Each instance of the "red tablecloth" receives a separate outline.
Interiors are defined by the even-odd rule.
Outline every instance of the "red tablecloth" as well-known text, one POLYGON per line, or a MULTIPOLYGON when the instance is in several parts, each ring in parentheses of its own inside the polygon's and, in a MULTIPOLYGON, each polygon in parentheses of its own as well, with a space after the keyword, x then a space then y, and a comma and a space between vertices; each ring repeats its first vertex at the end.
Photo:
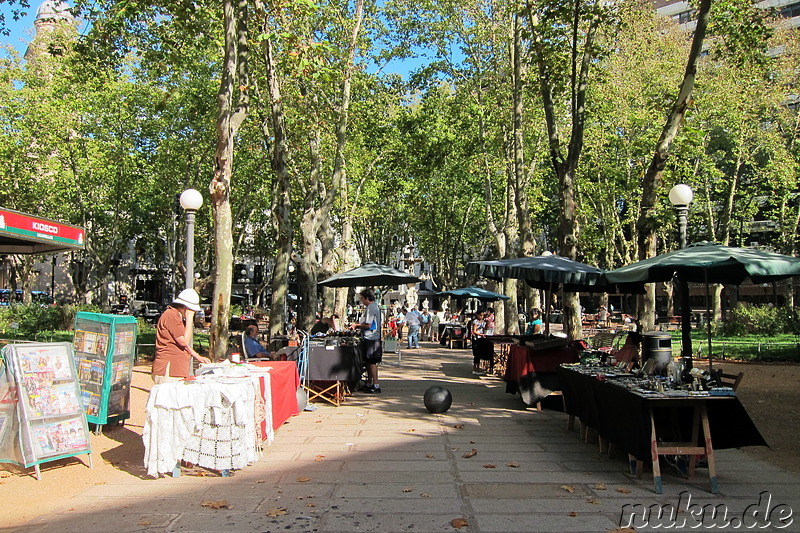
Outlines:
MULTIPOLYGON (((300 384, 296 361, 259 361, 249 363, 259 367, 270 368, 270 393, 272 408, 273 429, 278 429, 288 418, 300 412, 297 401, 297 390, 300 384)), ((266 395, 264 388, 264 380, 259 380, 262 388, 262 395, 266 395)))
POLYGON ((561 363, 573 363, 579 361, 578 351, 569 347, 551 349, 537 350, 524 346, 516 345, 511 345, 506 370, 505 381, 519 382, 521 377, 531 373, 555 373, 561 363))

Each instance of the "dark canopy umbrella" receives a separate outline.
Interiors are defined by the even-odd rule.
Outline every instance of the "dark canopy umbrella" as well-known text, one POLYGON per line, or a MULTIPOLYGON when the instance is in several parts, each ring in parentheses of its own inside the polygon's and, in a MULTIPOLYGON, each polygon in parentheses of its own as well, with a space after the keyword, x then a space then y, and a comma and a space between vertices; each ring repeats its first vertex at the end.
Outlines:
POLYGON ((508 296, 477 287, 472 286, 464 288, 454 289, 437 293, 438 296, 446 295, 460 297, 476 298, 484 302, 488 302, 500 300, 506 300, 510 299, 508 296))
MULTIPOLYGON (((689 245, 685 248, 660 255, 628 265, 603 274, 609 283, 652 282, 670 281, 674 276, 687 282, 700 282, 706 284, 707 307, 709 306, 708 283, 739 284, 749 278, 754 283, 772 282, 800 275, 800 258, 788 256, 756 249, 731 247, 709 242, 701 242, 689 245)), ((709 368, 712 363, 710 318, 708 322, 709 368)), ((687 357, 691 355, 691 346, 686 346, 686 336, 684 336, 684 353, 687 357)), ((689 309, 682 309, 683 315, 689 313, 689 309)))
MULTIPOLYGON (((627 284, 623 286, 609 284, 603 277, 604 270, 556 255, 544 255, 500 260, 474 261, 467 264, 467 273, 498 280, 510 278, 523 280, 532 287, 545 290, 547 302, 553 290, 561 286, 566 292, 623 292, 630 293, 643 292, 643 283, 627 284)), ((549 313, 545 312, 545 331, 549 333, 549 313)))
POLYGON ((410 274, 388 266, 371 263, 367 263, 359 267, 339 274, 337 274, 317 284, 329 287, 383 286, 394 286, 405 284, 421 282, 419 278, 410 274))
POLYGON ((555 255, 549 255, 485 261, 473 261, 467 264, 467 273, 498 280, 509 278, 521 279, 533 287, 541 289, 550 289, 553 285, 564 284, 567 291, 591 291, 598 283, 603 283, 602 270, 598 268, 555 255))

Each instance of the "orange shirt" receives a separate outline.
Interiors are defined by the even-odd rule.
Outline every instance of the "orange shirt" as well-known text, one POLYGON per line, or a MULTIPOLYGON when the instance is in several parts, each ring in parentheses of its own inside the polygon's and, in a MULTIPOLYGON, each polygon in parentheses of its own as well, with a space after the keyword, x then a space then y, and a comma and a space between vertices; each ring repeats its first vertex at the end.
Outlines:
POLYGON ((161 316, 156 327, 156 343, 155 358, 152 369, 152 375, 166 376, 167 365, 169 365, 169 376, 174 377, 189 377, 191 354, 184 348, 179 346, 175 339, 185 335, 185 323, 183 315, 176 309, 170 306, 161 316))

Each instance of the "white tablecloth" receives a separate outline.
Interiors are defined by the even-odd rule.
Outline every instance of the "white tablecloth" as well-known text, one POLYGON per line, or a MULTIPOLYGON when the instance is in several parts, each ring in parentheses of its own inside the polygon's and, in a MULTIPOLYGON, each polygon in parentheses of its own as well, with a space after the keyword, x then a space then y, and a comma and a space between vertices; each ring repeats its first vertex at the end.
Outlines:
POLYGON ((269 395, 265 398, 261 395, 258 380, 264 379, 269 391, 269 372, 247 373, 239 376, 211 375, 201 376, 194 380, 153 385, 148 399, 143 437, 145 448, 144 462, 150 476, 171 472, 181 459, 205 468, 217 470, 240 469, 259 459, 262 441, 272 442, 271 423, 267 424, 271 433, 261 436, 259 428, 271 411, 269 395))

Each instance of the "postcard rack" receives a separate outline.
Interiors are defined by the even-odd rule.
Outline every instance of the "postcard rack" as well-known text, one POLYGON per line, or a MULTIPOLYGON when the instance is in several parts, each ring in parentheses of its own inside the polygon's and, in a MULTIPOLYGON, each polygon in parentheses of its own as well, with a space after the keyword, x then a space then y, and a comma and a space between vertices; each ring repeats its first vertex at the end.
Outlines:
POLYGON ((68 343, 26 343, 9 345, 3 348, 0 369, 0 462, 14 463, 29 468, 34 466, 37 479, 41 479, 40 464, 51 461, 83 454, 89 455, 89 467, 92 467, 89 433, 76 373, 72 345, 68 343))

